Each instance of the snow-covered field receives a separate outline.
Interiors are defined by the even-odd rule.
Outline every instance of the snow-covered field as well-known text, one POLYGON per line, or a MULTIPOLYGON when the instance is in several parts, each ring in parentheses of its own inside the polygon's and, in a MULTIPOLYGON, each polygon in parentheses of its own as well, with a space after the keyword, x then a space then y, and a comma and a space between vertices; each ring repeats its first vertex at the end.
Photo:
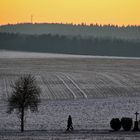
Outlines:
POLYGON ((57 57, 60 55, 48 54, 25 53, 17 52, 9 52, 1 51, 0 54, 0 116, 0 139, 42 139, 40 140, 49 139, 104 139, 106 140, 111 139, 115 140, 119 139, 123 140, 124 139, 129 140, 140 139, 140 134, 131 132, 127 133, 120 132, 118 133, 109 132, 110 128, 109 123, 112 117, 130 117, 135 118, 134 112, 140 111, 140 59, 136 58, 131 59, 125 58, 113 58, 108 57, 104 58, 80 56, 65 56, 57 57), (30 73, 36 76, 37 81, 42 90, 41 97, 42 101, 39 107, 39 112, 34 114, 27 112, 25 128, 27 131, 23 134, 19 134, 19 123, 16 115, 12 114, 10 115, 6 113, 7 102, 7 98, 10 94, 10 84, 22 74, 30 73), (75 130, 74 134, 69 134, 65 133, 67 118, 69 114, 73 117, 73 122, 75 130))
POLYGON ((81 55, 65 54, 49 53, 44 53, 28 52, 14 51, 0 50, 0 58, 99 58, 104 59, 105 57, 105 59, 109 58, 118 59, 140 59, 139 57, 119 57, 115 56, 117 57, 113 56, 101 56, 85 55, 81 55))

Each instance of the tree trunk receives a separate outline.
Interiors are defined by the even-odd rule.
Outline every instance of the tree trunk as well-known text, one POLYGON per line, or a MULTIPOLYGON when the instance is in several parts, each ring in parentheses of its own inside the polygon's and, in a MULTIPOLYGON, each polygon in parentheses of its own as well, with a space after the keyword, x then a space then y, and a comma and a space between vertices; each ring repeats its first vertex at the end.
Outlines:
POLYGON ((24 106, 21 111, 21 132, 25 131, 24 130, 24 106))

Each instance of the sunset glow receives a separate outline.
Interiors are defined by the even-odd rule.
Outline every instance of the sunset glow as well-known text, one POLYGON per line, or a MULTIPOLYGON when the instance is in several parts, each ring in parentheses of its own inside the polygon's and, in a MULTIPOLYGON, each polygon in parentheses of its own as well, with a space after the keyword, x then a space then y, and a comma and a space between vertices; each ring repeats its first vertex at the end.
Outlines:
POLYGON ((89 24, 91 23, 108 24, 129 25, 128 24, 136 25, 140 25, 140 0, 0 0, 0 24, 17 23, 30 22, 31 20, 31 15, 33 15, 33 22, 56 22, 61 23, 59 22, 68 23, 74 23, 78 24, 83 22, 89 24))

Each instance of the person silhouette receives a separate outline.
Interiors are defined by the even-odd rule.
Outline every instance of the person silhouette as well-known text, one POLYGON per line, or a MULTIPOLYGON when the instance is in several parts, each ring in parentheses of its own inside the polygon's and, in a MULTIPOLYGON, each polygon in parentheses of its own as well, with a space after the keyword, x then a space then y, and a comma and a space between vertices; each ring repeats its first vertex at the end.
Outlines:
POLYGON ((72 119, 71 115, 69 115, 67 123, 67 131, 70 131, 71 130, 72 132, 73 128, 72 124, 73 126, 72 119))

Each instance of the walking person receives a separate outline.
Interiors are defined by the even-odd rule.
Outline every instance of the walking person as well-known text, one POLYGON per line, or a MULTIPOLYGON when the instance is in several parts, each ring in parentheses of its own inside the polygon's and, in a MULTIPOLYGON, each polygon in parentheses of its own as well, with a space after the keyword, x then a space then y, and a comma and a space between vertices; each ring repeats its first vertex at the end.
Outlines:
POLYGON ((72 119, 71 115, 69 115, 67 123, 67 131, 71 131, 69 130, 73 131, 73 126, 72 119))

